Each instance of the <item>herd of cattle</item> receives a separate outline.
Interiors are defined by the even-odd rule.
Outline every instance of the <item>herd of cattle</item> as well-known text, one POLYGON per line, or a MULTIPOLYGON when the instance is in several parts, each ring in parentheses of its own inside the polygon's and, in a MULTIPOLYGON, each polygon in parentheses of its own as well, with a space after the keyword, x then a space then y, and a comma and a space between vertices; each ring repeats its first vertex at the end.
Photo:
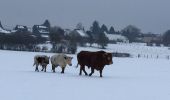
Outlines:
MULTIPOLYGON (((91 68, 91 73, 89 75, 90 77, 94 72, 95 69, 100 72, 100 77, 102 77, 102 72, 104 68, 105 65, 108 65, 113 64, 112 59, 112 53, 110 53, 103 51, 89 52, 91 51, 82 51, 77 54, 77 60, 78 62, 76 67, 78 67, 79 64, 80 66, 80 70, 79 75, 82 75, 82 70, 86 76, 87 75, 88 75, 87 73, 85 69, 85 65, 86 66, 89 68, 91 68)), ((40 65, 42 66, 42 70, 40 70, 46 72, 46 68, 49 63, 49 61, 51 61, 52 69, 53 72, 55 72, 55 68, 59 66, 62 68, 61 74, 62 72, 63 74, 66 67, 68 63, 69 66, 72 66, 72 61, 73 57, 68 56, 65 54, 57 54, 59 55, 54 55, 50 57, 49 57, 45 55, 36 55, 34 58, 34 62, 33 66, 36 65, 35 71, 39 72, 38 66, 40 65)))

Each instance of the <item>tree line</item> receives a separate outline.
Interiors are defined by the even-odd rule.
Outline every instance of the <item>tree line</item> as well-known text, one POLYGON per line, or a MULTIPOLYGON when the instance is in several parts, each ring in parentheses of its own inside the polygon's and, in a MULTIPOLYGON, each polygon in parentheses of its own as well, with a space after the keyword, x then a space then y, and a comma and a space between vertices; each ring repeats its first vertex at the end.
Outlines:
MULTIPOLYGON (((91 47, 94 43, 99 45, 99 47, 103 49, 106 48, 107 44, 110 42, 108 38, 105 34, 119 34, 124 36, 128 38, 129 42, 141 42, 140 38, 145 37, 143 36, 147 34, 142 33, 140 29, 135 26, 131 25, 129 25, 120 31, 115 31, 114 27, 112 26, 109 28, 104 24, 100 26, 99 22, 98 21, 94 21, 91 26, 90 29, 86 30, 85 29, 82 23, 78 23, 76 26, 75 30, 70 31, 69 34, 65 34, 65 30, 60 27, 55 26, 51 26, 50 22, 48 20, 44 20, 46 21, 41 25, 43 25, 49 28, 49 41, 51 42, 52 46, 52 52, 57 52, 55 51, 58 46, 58 44, 67 44, 67 45, 72 52, 75 53, 78 45, 81 46, 88 46, 85 44, 89 43, 91 47), (88 36, 89 37, 84 37, 79 34, 77 34, 76 29, 84 31, 88 36)), ((37 47, 35 47, 39 44, 42 44, 46 42, 48 40, 47 39, 43 37, 42 38, 40 34, 34 34, 28 31, 29 32, 16 31, 18 32, 16 32, 9 34, 0 34, 0 49, 17 50, 19 50, 36 51, 37 47)), ((160 41, 152 41, 154 42, 158 42, 163 44, 167 46, 170 44, 170 30, 169 30, 162 34, 160 41)), ((154 35, 149 33, 148 33, 148 35, 154 35)))

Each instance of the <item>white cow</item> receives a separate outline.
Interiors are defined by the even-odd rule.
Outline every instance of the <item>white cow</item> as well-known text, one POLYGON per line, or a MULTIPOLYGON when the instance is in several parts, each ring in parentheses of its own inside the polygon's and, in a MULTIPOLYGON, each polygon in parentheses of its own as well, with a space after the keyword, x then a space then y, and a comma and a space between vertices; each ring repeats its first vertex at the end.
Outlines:
POLYGON ((71 62, 73 58, 73 57, 68 56, 64 54, 57 54, 59 55, 54 55, 51 57, 51 61, 52 67, 53 72, 55 72, 55 68, 59 66, 62 68, 61 74, 62 73, 64 73, 65 68, 67 64, 70 66, 72 66, 72 62, 71 62))

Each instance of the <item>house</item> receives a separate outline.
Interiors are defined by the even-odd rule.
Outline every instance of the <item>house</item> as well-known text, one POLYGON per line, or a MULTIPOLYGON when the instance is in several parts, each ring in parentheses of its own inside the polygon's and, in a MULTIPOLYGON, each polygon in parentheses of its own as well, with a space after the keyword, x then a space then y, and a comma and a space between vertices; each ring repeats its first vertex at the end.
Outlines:
POLYGON ((160 45, 162 40, 162 36, 158 34, 144 34, 142 38, 142 41, 145 43, 147 43, 147 45, 152 45, 154 42, 156 45, 160 45))
POLYGON ((12 33, 9 31, 4 29, 0 21, 0 33, 5 34, 12 33))
POLYGON ((34 25, 32 29, 33 34, 43 36, 41 37, 49 38, 49 32, 50 34, 49 29, 49 28, 43 25, 34 25))
POLYGON ((63 30, 65 31, 65 35, 75 34, 76 36, 80 36, 86 38, 90 37, 89 36, 85 31, 78 29, 74 29, 73 31, 69 29, 65 29, 67 30, 63 30))
POLYGON ((13 31, 14 32, 28 32, 28 30, 27 26, 20 25, 16 25, 16 26, 13 31))
POLYGON ((114 42, 112 41, 119 42, 129 43, 129 42, 128 38, 119 34, 109 34, 105 32, 104 33, 109 40, 109 41, 114 42))
POLYGON ((82 37, 88 38, 89 36, 85 31, 78 29, 73 30, 82 37))

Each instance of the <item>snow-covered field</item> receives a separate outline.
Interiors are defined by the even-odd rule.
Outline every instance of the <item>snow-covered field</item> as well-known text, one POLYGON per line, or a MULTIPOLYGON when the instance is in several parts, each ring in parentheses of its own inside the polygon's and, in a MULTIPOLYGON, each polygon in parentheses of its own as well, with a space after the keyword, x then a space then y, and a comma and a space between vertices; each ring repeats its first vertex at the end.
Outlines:
MULTIPOLYGON (((84 76, 78 76, 79 69, 74 67, 77 63, 76 59, 76 55, 69 55, 74 57, 73 60, 73 66, 68 66, 65 71, 65 74, 60 74, 61 68, 56 69, 57 73, 51 73, 51 65, 52 64, 48 65, 47 72, 34 72, 35 67, 33 67, 33 59, 34 55, 39 54, 45 54, 49 56, 54 55, 51 53, 44 53, 24 52, 8 51, 4 51, 0 50, 0 57, 1 61, 0 66, 0 100, 170 100, 170 60, 162 58, 166 55, 170 54, 169 50, 164 47, 153 47, 126 45, 118 45, 114 44, 109 46, 106 51, 111 51, 127 52, 133 54, 134 56, 139 53, 142 54, 147 54, 154 55, 158 54, 163 57, 160 59, 150 58, 148 59, 143 57, 139 58, 134 57, 132 58, 113 58, 113 65, 106 66, 103 72, 103 78, 99 78, 99 73, 97 70, 92 77, 84 76)), ((78 51, 84 50, 88 50, 92 51, 99 50, 95 48, 85 48, 79 47, 78 51)), ((89 72, 91 70, 85 69, 89 72)))

